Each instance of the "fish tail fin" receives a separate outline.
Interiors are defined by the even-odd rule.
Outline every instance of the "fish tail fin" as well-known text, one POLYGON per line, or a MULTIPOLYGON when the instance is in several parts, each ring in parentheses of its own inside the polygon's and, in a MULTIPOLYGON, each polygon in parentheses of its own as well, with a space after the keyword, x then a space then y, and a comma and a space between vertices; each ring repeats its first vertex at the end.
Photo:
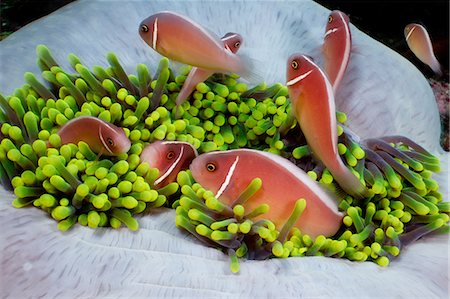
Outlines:
POLYGON ((178 109, 179 105, 180 107, 188 97, 191 94, 192 90, 189 92, 187 87, 186 89, 184 84, 182 88, 180 91, 177 96, 176 101, 175 101, 177 109, 178 109))
POLYGON ((364 198, 369 197, 369 192, 365 185, 361 182, 357 176, 341 161, 339 156, 340 165, 334 169, 329 169, 336 181, 343 190, 354 197, 360 199, 364 198))
POLYGON ((193 92, 196 88, 197 84, 203 82, 211 76, 214 72, 210 70, 200 69, 202 68, 193 67, 189 73, 177 97, 176 102, 177 107, 181 105, 193 92))
POLYGON ((263 72, 261 68, 260 70, 257 66, 261 64, 260 61, 257 60, 250 57, 249 56, 240 54, 239 56, 240 58, 239 63, 236 69, 236 73, 237 73, 241 76, 247 80, 252 83, 258 83, 264 81, 263 78, 263 72))
POLYGON ((442 76, 443 74, 441 64, 436 60, 438 59, 433 59, 433 61, 431 62, 429 66, 430 66, 430 67, 437 76, 442 76))

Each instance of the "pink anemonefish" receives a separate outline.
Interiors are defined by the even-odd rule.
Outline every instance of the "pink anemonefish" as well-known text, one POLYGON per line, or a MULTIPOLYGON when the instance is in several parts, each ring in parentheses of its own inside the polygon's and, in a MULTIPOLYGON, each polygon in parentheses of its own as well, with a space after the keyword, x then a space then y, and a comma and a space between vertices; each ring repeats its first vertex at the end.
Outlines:
POLYGON ((349 17, 341 11, 335 10, 330 13, 326 27, 323 45, 322 47, 325 60, 324 63, 324 70, 327 75, 335 93, 348 66, 352 44, 351 34, 349 24, 349 17))
POLYGON ((336 114, 334 96, 331 85, 325 74, 311 59, 304 55, 298 54, 294 54, 288 59, 287 70, 287 83, 290 99, 292 103, 292 110, 299 123, 308 145, 316 158, 321 161, 329 170, 337 182, 347 193, 359 198, 368 196, 368 190, 343 162, 339 155, 337 146, 338 142, 336 114))
POLYGON ((61 139, 61 144, 66 144, 71 143, 76 144, 80 141, 85 141, 94 152, 110 156, 116 156, 120 154, 128 152, 131 146, 131 142, 126 135, 123 129, 96 117, 90 116, 81 116, 71 120, 62 126, 57 133, 61 139))
POLYGON ((227 205, 231 205, 235 200, 254 178, 260 178, 263 186, 249 199, 243 204, 246 211, 251 211, 262 204, 267 203, 270 207, 269 212, 254 219, 269 219, 280 230, 289 217, 298 199, 304 198, 306 202, 306 207, 294 226, 298 228, 304 233, 314 237, 319 235, 330 236, 334 235, 339 229, 343 215, 339 212, 335 200, 303 171, 288 160, 271 153, 247 149, 239 149, 227 151, 213 152, 200 155, 192 161, 190 169, 195 180, 205 188, 213 192, 216 198, 227 205))
POLYGON ((159 170, 159 176, 154 183, 155 187, 160 188, 176 180, 177 174, 182 170, 188 169, 191 162, 197 155, 197 151, 190 143, 178 141, 156 141, 145 146, 140 156, 141 162, 147 162, 150 166, 159 170))

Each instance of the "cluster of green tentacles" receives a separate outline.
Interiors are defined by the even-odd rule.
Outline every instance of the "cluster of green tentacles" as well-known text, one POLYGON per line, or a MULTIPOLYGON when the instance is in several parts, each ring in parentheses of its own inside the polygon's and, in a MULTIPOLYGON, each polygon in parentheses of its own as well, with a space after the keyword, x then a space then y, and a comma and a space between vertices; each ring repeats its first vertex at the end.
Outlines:
POLYGON ((339 151, 344 161, 368 188, 373 196, 364 200, 356 200, 349 196, 341 198, 340 207, 346 214, 340 231, 330 239, 320 235, 314 239, 289 226, 301 215, 308 199, 300 199, 283 229, 278 232, 270 220, 252 221, 256 215, 261 219, 270 207, 265 204, 253 211, 245 211, 243 204, 265 183, 256 177, 233 207, 227 206, 216 199, 213 194, 194 181, 189 171, 180 171, 177 181, 157 190, 153 184, 159 171, 140 161, 140 154, 145 145, 156 140, 176 140, 189 142, 201 153, 217 150, 248 148, 269 151, 290 159, 326 188, 342 193, 325 167, 314 160, 295 119, 291 116, 287 88, 279 83, 269 86, 263 83, 250 89, 235 76, 218 74, 199 84, 189 100, 176 109, 175 100, 191 68, 183 66, 176 74, 164 57, 153 75, 144 63, 137 65, 136 74, 127 74, 113 53, 107 55, 108 67, 95 66, 89 70, 74 53, 68 56, 73 72, 63 70, 44 45, 37 46, 37 62, 45 83, 28 71, 24 76, 26 84, 7 97, 0 95, 0 179, 3 186, 13 188, 17 198, 12 202, 15 207, 35 206, 45 211, 57 221, 59 230, 66 230, 77 223, 91 227, 127 227, 136 231, 140 225, 134 216, 161 206, 176 208, 176 224, 209 245, 224 250, 232 259, 232 271, 239 271, 238 258, 260 259, 264 258, 317 255, 346 258, 357 261, 371 260, 383 266, 399 253, 402 245, 433 231, 448 231, 450 206, 442 197, 431 174, 439 169, 439 160, 409 139, 394 137, 359 142, 344 128, 345 114, 338 112, 339 151), (98 157, 85 142, 62 145, 56 130, 68 121, 82 115, 96 116, 123 128, 132 144, 130 152, 114 157, 98 157))

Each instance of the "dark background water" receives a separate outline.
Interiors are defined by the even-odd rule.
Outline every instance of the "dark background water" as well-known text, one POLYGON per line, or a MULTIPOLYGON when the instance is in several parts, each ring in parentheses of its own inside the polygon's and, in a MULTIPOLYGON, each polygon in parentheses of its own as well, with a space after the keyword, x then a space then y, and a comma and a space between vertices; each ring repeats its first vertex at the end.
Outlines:
MULTIPOLYGON (((420 23, 428 29, 433 42, 435 51, 440 62, 448 69, 449 59, 449 0, 422 0, 418 1, 392 0, 347 0, 343 1, 317 0, 317 2, 330 9, 338 9, 349 15, 352 23, 371 36, 389 46, 416 63, 415 58, 408 50, 403 34, 403 30, 406 24, 413 22, 420 23)), ((0 7, 0 36, 4 37, 36 19, 40 18, 69 3, 74 0, 1 0, 0 7)))
MULTIPOLYGON (((425 0, 415 1, 395 0, 391 1, 387 0, 347 0, 343 1, 317 0, 317 2, 330 9, 338 9, 349 15, 352 23, 371 36, 392 48, 413 62, 427 75, 432 75, 429 69, 418 61, 408 48, 404 39, 403 30, 406 24, 414 22, 424 25, 429 32, 433 43, 435 53, 441 63, 448 71, 449 59, 449 0, 425 0)), ((52 12, 74 0, 0 0, 0 40, 29 23, 52 12)))
POLYGON ((418 23, 423 25, 428 31, 432 39, 435 54, 443 66, 448 70, 449 62, 449 0, 414 1, 396 0, 391 1, 387 0, 364 0, 342 1, 318 0, 317 2, 331 10, 336 9, 340 10, 348 14, 352 23, 364 32, 394 49, 417 65, 420 69, 429 74, 431 73, 427 68, 422 65, 409 49, 405 41, 403 31, 405 26, 410 23, 418 23))

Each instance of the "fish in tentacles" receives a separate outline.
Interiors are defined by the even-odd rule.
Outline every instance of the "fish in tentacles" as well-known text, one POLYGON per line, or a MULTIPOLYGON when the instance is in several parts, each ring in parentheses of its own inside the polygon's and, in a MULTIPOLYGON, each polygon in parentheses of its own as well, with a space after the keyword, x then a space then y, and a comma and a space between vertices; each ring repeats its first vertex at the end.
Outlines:
POLYGON ((290 99, 292 103, 292 110, 299 123, 301 129, 314 156, 324 164, 329 170, 334 178, 344 191, 358 198, 369 196, 367 188, 361 182, 345 165, 339 155, 337 146, 338 142, 336 113, 334 97, 332 87, 325 74, 309 57, 299 54, 294 54, 289 57, 287 67, 287 83, 290 99))
POLYGON ((57 132, 61 139, 61 144, 66 144, 71 143, 76 144, 80 141, 86 142, 93 151, 102 155, 113 156, 128 152, 131 146, 131 142, 126 135, 123 129, 96 117, 90 116, 81 116, 71 120, 62 126, 57 132))
MULTIPOLYGON (((204 81, 216 72, 212 70, 195 67, 193 67, 189 73, 177 97, 176 101, 177 107, 181 105, 186 99, 194 90, 196 88, 197 84, 204 81)), ((224 48, 232 53, 236 53, 239 49, 242 43, 242 35, 235 33, 228 33, 223 36, 221 40, 224 48)))
POLYGON ((176 141, 156 141, 145 146, 140 156, 141 162, 147 162, 150 166, 159 170, 159 176, 154 183, 155 187, 160 188, 176 180, 177 174, 182 170, 188 169, 191 162, 198 154, 196 149, 190 144, 186 142, 176 141))
POLYGON ((140 36, 150 47, 160 54, 172 60, 205 69, 212 70, 216 72, 229 72, 236 73, 244 77, 256 79, 256 75, 251 69, 251 62, 243 57, 233 53, 224 47, 222 40, 207 30, 186 17, 176 13, 168 11, 163 11, 150 16, 141 22, 139 29, 140 36))
POLYGON ((351 35, 349 24, 349 17, 341 11, 335 10, 329 14, 322 49, 324 57, 324 69, 335 93, 340 83, 347 68, 350 56, 352 44, 351 35))
POLYGON ((319 235, 330 236, 334 235, 340 227, 343 215, 339 212, 335 199, 325 191, 302 170, 286 159, 271 153, 248 149, 228 150, 230 151, 212 152, 203 154, 194 159, 190 167, 194 179, 205 188, 213 192, 218 200, 231 206, 238 197, 254 178, 260 178, 263 186, 243 204, 246 211, 250 211, 265 203, 270 206, 269 212, 255 218, 254 220, 267 219, 273 222, 279 231, 284 225, 294 207, 296 201, 302 198, 306 199, 306 207, 294 226, 298 228, 304 233, 314 237, 319 235))
POLYGON ((435 56, 432 45, 431 40, 427 31, 423 26, 419 24, 411 23, 406 26, 404 30, 405 39, 408 45, 411 50, 419 60, 426 64, 438 75, 442 75, 442 70, 440 64, 435 56))

